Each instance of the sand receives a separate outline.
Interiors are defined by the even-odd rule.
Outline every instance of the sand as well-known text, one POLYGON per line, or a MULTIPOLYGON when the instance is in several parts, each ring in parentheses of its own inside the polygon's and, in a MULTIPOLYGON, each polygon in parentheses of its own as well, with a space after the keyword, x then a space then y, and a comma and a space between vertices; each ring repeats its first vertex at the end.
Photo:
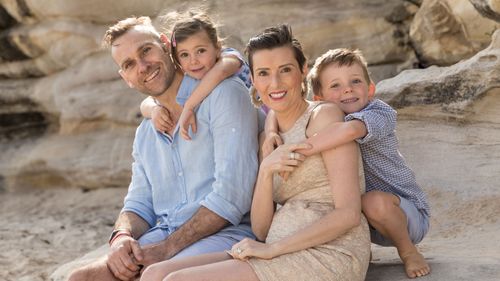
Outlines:
POLYGON ((0 281, 37 281, 48 280, 51 273, 60 265, 82 256, 86 252, 93 250, 106 242, 115 220, 120 210, 126 189, 122 188, 108 189, 110 188, 84 192, 76 189, 68 190, 60 189, 21 191, 14 193, 8 193, 4 192, 0 194, 0 281))

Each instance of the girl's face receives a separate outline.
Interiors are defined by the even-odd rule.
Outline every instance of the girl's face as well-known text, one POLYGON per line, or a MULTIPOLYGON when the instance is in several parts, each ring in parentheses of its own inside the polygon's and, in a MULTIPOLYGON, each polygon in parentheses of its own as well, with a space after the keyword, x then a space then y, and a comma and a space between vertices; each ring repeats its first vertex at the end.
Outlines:
POLYGON ((176 52, 177 59, 185 73, 196 79, 202 79, 207 72, 214 66, 220 53, 220 49, 219 46, 215 46, 208 36, 206 32, 202 30, 190 36, 181 42, 177 42, 176 52))
POLYGON ((302 82, 305 74, 301 70, 295 57, 292 49, 288 46, 281 47, 256 51, 253 55, 253 70, 252 74, 253 84, 260 96, 263 103, 276 112, 285 111, 298 102, 300 103, 303 99, 302 94, 302 82))

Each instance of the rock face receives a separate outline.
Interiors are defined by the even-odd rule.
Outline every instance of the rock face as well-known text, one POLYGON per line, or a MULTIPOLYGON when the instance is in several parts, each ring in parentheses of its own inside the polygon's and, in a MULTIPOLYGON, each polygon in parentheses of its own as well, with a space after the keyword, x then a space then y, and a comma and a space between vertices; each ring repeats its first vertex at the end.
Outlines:
MULTIPOLYGON (((156 16, 164 11, 185 6, 182 1, 66 1, 17 1, 1 0, 0 5, 0 27, 3 31, 0 36, 0 111, 0 147, 3 152, 0 156, 0 183, 2 189, 15 189, 23 186, 36 187, 64 186, 68 187, 97 188, 103 186, 127 186, 130 177, 131 145, 135 128, 141 119, 138 106, 143 97, 128 88, 120 79, 117 70, 108 53, 100 49, 100 40, 107 26, 116 20, 132 14, 156 16)), ((434 0, 416 1, 385 0, 367 1, 295 1, 286 3, 279 1, 213 1, 205 1, 205 7, 223 23, 220 30, 228 45, 242 50, 249 37, 266 27, 281 22, 290 22, 311 61, 328 49, 338 47, 360 48, 367 58, 375 81, 394 76, 402 70, 420 65, 434 64, 446 66, 472 56, 488 44, 500 6, 499 1, 434 0)), ((432 67, 384 81, 379 86, 382 96, 407 113, 416 107, 423 116, 432 113, 457 119, 480 120, 477 114, 473 114, 485 99, 496 99, 489 91, 498 85, 498 45, 494 42, 489 48, 471 59, 446 68, 432 67)))
MULTIPOLYGON (((0 148, 4 151, 0 156, 0 183, 3 189, 13 190, 22 187, 51 187, 56 186, 90 188, 105 186, 127 186, 130 178, 131 148, 135 128, 141 120, 138 106, 142 96, 127 88, 117 73, 117 69, 108 52, 100 49, 100 41, 107 27, 119 19, 132 15, 148 15, 154 17, 168 10, 185 7, 184 1, 94 1, 68 0, 44 1, 26 0, 22 1, 0 0, 0 51, 0 125, 0 148)), ((373 66, 372 70, 375 80, 391 77, 416 62, 409 44, 408 28, 419 7, 409 1, 387 0, 325 1, 297 1, 291 2, 273 1, 248 1, 204 1, 208 10, 222 24, 220 32, 227 45, 243 50, 248 38, 268 26, 283 22, 290 23, 311 61, 329 48, 346 47, 360 48, 373 66)))
POLYGON ((463 59, 471 56, 488 45, 492 33, 494 32, 498 25, 497 21, 491 19, 494 15, 492 6, 495 7, 499 5, 500 1, 480 1, 458 0, 424 0, 420 8, 416 14, 411 24, 410 33, 410 38, 421 63, 426 66, 433 65, 451 65, 463 59), (481 16, 480 12, 484 14, 488 11, 488 17, 481 16), (480 11, 473 8, 477 7, 480 11))
POLYGON ((487 18, 489 18, 497 22, 500 22, 500 2, 498 1, 492 0, 488 1, 484 0, 470 0, 470 2, 480 14, 487 18))
MULTIPOLYGON (((420 109, 413 113, 414 117, 451 118, 460 120, 477 119, 480 112, 474 109, 480 100, 494 96, 500 87, 500 29, 494 33, 490 46, 468 59, 448 67, 433 66, 426 69, 417 69, 404 71, 395 77, 382 81, 377 85, 378 95, 383 99, 389 102, 396 108, 402 108, 408 115, 415 107, 420 109), (422 111, 425 106, 427 110, 422 111)), ((489 121, 499 123, 497 118, 489 121)))

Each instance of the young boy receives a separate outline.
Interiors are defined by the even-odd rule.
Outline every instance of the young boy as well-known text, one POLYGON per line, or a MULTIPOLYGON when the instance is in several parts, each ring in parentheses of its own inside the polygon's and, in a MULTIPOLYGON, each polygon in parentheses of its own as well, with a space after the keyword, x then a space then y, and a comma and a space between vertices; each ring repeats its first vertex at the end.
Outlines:
MULTIPOLYGON (((316 60, 315 64, 308 77, 314 93, 314 99, 333 102, 346 113, 345 122, 335 123, 307 140, 314 147, 309 150, 297 151, 305 155, 311 155, 353 140, 359 143, 362 155, 366 182, 366 192, 362 197, 362 209, 369 222, 372 242, 384 246, 395 246, 405 266, 406 275, 411 278, 427 275, 430 271, 429 265, 414 245, 423 239, 429 228, 429 206, 425 195, 416 182, 414 174, 406 164, 398 149, 398 143, 395 135, 396 111, 384 102, 374 98, 375 87, 369 76, 366 62, 359 50, 335 49, 327 52, 316 60)), ((263 148, 268 150, 281 142, 276 133, 274 115, 270 113, 266 122, 266 140, 263 148)))

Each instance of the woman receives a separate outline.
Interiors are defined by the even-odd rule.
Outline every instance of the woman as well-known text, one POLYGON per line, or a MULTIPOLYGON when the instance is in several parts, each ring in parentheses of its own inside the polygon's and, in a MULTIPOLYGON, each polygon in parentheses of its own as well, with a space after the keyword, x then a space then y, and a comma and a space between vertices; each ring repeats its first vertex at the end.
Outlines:
POLYGON ((263 158, 260 167, 251 209, 252 229, 259 241, 244 240, 234 245, 231 252, 234 259, 223 253, 213 254, 164 262, 149 268, 143 276, 143 280, 163 280, 159 276, 167 280, 364 280, 368 264, 370 246, 367 222, 361 212, 358 153, 357 145, 353 142, 306 158, 295 150, 307 148, 301 142, 332 122, 343 121, 343 114, 335 105, 312 103, 305 100, 303 82, 307 72, 306 60, 298 41, 294 39, 288 26, 282 25, 267 29, 259 35, 250 39, 247 49, 253 84, 260 96, 260 101, 274 111, 284 144, 263 158), (291 172, 285 182, 279 173, 291 172), (276 209, 276 203, 281 204, 280 208, 276 209))

